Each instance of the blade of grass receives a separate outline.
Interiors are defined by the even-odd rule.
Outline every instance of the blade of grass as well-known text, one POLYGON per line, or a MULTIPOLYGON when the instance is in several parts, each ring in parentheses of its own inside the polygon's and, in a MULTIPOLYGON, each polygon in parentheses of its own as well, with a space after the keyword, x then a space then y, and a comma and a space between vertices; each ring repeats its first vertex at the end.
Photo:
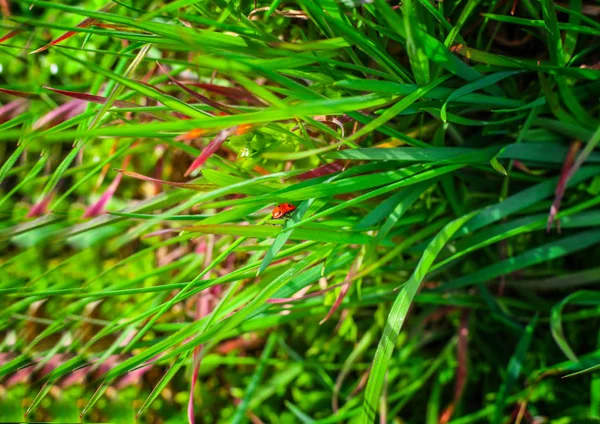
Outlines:
POLYGON ((455 232, 474 216, 473 212, 449 223, 440 231, 429 245, 410 278, 402 287, 392 306, 373 360, 373 365, 367 385, 360 422, 369 423, 374 421, 383 387, 384 380, 388 370, 390 360, 400 332, 414 298, 428 270, 441 250, 455 232))
POLYGON ((573 293, 563 299, 563 300, 552 307, 550 319, 550 326, 552 335, 556 343, 567 358, 574 362, 579 362, 579 359, 570 346, 565 336, 562 324, 562 317, 565 306, 569 303, 576 303, 595 306, 600 304, 600 296, 597 292, 584 290, 573 293))
POLYGON ((447 116, 446 111, 448 103, 460 97, 478 90, 491 86, 504 79, 519 73, 521 71, 505 71, 487 75, 475 81, 465 85, 451 93, 444 103, 441 109, 441 116, 443 121, 447 123, 447 116))
POLYGON ((257 390, 266 368, 266 361, 272 354, 278 337, 275 333, 271 333, 268 338, 260 357, 258 365, 247 387, 243 398, 236 410, 231 422, 235 424, 243 422, 245 418, 245 414, 256 390, 257 390))
POLYGON ((460 277, 442 285, 438 290, 450 290, 479 283, 490 282, 501 275, 505 275, 520 269, 566 255, 600 243, 600 230, 593 230, 568 237, 537 247, 512 258, 502 261, 479 270, 467 276, 460 277))
POLYGON ((524 330, 513 355, 511 357, 507 367, 506 376, 499 390, 494 407, 495 407, 493 419, 493 424, 498 424, 502 422, 505 416, 504 411, 508 395, 520 376, 525 360, 525 356, 529 350, 535 328, 539 317, 536 315, 527 326, 524 330))

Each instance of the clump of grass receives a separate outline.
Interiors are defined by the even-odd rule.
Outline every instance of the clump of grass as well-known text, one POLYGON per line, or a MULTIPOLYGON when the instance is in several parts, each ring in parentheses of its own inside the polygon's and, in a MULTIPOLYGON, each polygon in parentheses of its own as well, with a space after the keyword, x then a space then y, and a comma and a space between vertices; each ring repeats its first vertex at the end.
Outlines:
POLYGON ((303 0, 295 2, 81 2, 75 5, 37 0, 1 1, 0 149, 0 291, 3 295, 0 316, 0 419, 8 421, 68 421, 237 422, 408 422, 421 423, 592 422, 600 416, 598 324, 600 297, 594 286, 599 280, 600 155, 594 150, 600 140, 599 27, 592 3, 466 1, 346 2, 303 0), (271 209, 282 202, 297 207, 288 220, 271 220, 271 209))

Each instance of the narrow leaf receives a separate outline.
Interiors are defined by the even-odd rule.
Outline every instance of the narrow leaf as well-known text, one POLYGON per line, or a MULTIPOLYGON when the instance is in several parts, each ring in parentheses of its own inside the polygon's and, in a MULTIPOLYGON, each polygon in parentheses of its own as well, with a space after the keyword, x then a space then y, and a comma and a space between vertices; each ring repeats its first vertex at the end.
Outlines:
POLYGON ((228 138, 236 133, 238 127, 236 126, 234 127, 228 128, 221 131, 215 136, 203 150, 201 154, 197 157, 186 171, 184 176, 188 176, 195 170, 204 164, 208 158, 214 154, 228 138))
POLYGON ((380 398, 389 363, 400 332, 416 294, 429 269, 442 249, 454 233, 470 219, 474 216, 473 212, 449 223, 440 231, 428 246, 410 278, 402 287, 392 306, 373 360, 373 364, 367 385, 361 418, 362 423, 370 423, 374 421, 376 412, 380 404, 380 398))
POLYGON ((527 352, 528 352, 535 328, 538 320, 537 314, 526 327, 508 364, 505 378, 503 381, 496 399, 493 421, 494 424, 498 424, 502 422, 505 417, 504 410, 506 400, 512 388, 516 383, 521 373, 527 352))
POLYGON ((198 184, 178 182, 167 181, 154 178, 150 177, 130 171, 127 171, 119 169, 114 170, 127 176, 141 180, 170 186, 175 187, 182 188, 195 191, 208 191, 216 187, 212 184, 198 184))

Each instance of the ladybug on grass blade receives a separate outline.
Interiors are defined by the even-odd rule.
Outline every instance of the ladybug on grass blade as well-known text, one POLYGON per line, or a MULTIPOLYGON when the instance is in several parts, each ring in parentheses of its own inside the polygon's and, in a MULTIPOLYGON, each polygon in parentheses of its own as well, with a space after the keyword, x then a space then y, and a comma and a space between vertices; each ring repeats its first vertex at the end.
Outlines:
POLYGON ((272 214, 272 219, 286 219, 290 217, 290 216, 297 208, 295 205, 287 203, 283 203, 278 205, 273 209, 272 214))

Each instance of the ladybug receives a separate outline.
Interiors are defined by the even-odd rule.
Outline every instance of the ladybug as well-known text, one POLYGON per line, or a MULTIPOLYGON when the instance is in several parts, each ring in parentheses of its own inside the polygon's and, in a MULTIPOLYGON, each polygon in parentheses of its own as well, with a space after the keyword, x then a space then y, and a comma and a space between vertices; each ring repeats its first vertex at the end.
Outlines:
POLYGON ((290 217, 290 216, 297 208, 295 205, 287 203, 283 203, 278 205, 273 209, 272 214, 272 219, 286 219, 290 217))

